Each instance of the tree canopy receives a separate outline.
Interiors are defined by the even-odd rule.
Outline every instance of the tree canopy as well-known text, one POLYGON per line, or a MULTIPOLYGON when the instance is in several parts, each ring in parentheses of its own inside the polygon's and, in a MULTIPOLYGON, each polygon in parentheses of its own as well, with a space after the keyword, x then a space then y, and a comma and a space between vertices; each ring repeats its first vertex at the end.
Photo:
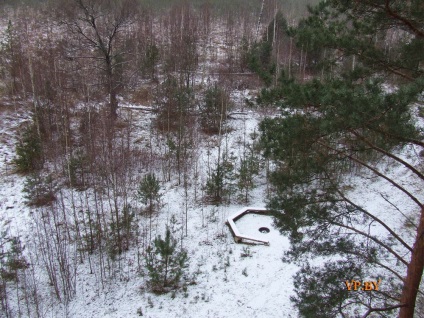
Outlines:
POLYGON ((424 88, 423 65, 424 6, 422 1, 324 1, 309 10, 311 15, 290 32, 297 44, 313 52, 315 59, 311 61, 311 80, 290 78, 283 74, 275 87, 263 91, 259 99, 260 103, 274 104, 281 108, 281 115, 261 122, 261 140, 265 155, 274 161, 275 167, 271 177, 275 190, 269 204, 282 231, 289 233, 292 245, 286 256, 287 261, 297 260, 304 265, 295 277, 296 296, 292 298, 302 317, 367 317, 377 313, 384 318, 399 313, 399 317, 413 317, 424 265, 424 221, 423 198, 407 184, 401 184, 390 171, 391 167, 399 167, 413 180, 424 181, 419 156, 407 161, 401 151, 408 145, 418 152, 424 147, 422 130, 414 119, 414 103, 419 101, 424 88), (416 206, 416 214, 408 215, 403 206, 396 206, 394 212, 374 210, 365 203, 351 198, 346 177, 360 174, 380 178, 416 206), (348 290, 346 281, 353 279, 362 282, 369 280, 377 281, 384 276, 385 285, 370 292, 353 292, 348 290), (412 224, 409 230, 399 228, 391 221, 396 213, 412 224), (323 265, 313 267, 308 260, 318 258, 323 265), (411 230, 415 232, 415 239, 409 239, 411 230), (378 230, 371 230, 371 224, 377 224, 378 230))

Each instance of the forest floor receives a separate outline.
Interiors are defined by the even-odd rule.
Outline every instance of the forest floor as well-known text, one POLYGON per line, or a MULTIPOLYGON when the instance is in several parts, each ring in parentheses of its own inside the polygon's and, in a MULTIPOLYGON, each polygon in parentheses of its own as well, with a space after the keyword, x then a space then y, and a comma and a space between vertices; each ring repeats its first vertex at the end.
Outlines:
MULTIPOLYGON (((146 288, 147 276, 140 275, 136 250, 132 249, 121 255, 119 275, 103 284, 99 283, 99 273, 89 268, 98 261, 94 255, 91 260, 77 266, 76 281, 76 294, 73 300, 65 305, 54 298, 49 289, 47 277, 41 265, 34 274, 41 290, 42 307, 46 317, 138 317, 140 308, 144 317, 295 317, 294 310, 289 300, 293 290, 291 277, 298 267, 281 261, 282 254, 288 247, 288 239, 272 226, 272 217, 248 215, 236 222, 242 229, 252 235, 259 235, 258 228, 265 225, 272 230, 267 236, 271 246, 236 244, 225 222, 226 218, 243 207, 243 203, 226 204, 218 206, 205 204, 202 200, 194 201, 194 187, 188 189, 188 228, 183 231, 184 218, 181 211, 185 211, 187 199, 183 188, 176 186, 174 179, 169 182, 161 184, 163 205, 160 212, 153 219, 153 236, 164 233, 166 225, 170 226, 174 234, 182 237, 182 244, 190 257, 189 278, 190 283, 184 290, 163 295, 155 295, 146 288)), ((10 235, 19 235, 25 248, 24 253, 28 259, 36 259, 36 246, 31 243, 34 229, 33 210, 26 205, 23 192, 25 177, 14 173, 12 161, 15 155, 14 147, 17 140, 18 127, 29 118, 23 116, 23 109, 17 110, 9 109, 3 110, 1 116, 1 136, 3 140, 0 155, 1 186, 0 191, 0 230, 7 230, 10 235)), ((241 140, 255 131, 261 115, 251 111, 240 110, 241 115, 229 121, 231 129, 225 137, 228 149, 238 155, 241 150, 241 140)), ((258 185, 250 194, 249 206, 265 207, 266 187, 264 176, 260 174, 255 181, 258 185)), ((199 162, 206 168, 206 161, 216 157, 217 148, 207 142, 200 150, 199 162)), ((131 110, 139 116, 140 125, 151 120, 152 115, 131 110)), ((142 228, 148 222, 147 218, 140 218, 142 228)), ((202 178, 206 178, 206 171, 201 171, 202 178)))
MULTIPOLYGON (((277 230, 269 216, 247 215, 236 222, 247 235, 258 235, 259 226, 270 227, 270 233, 263 234, 270 242, 270 246, 235 243, 229 229, 225 224, 226 218, 246 205, 242 203, 229 203, 216 206, 195 198, 195 191, 200 191, 191 184, 186 192, 174 179, 161 183, 163 207, 153 218, 152 237, 164 233, 166 226, 170 227, 174 235, 181 238, 181 245, 187 250, 190 260, 186 287, 177 292, 160 295, 153 294, 146 286, 148 278, 139 267, 144 263, 135 247, 120 256, 116 275, 104 282, 99 278, 100 272, 96 270, 96 264, 99 260, 95 255, 76 266, 76 296, 68 303, 59 302, 51 293, 46 274, 41 265, 36 266, 32 276, 39 286, 42 311, 46 317, 139 317, 141 312, 144 317, 293 317, 298 315, 289 298, 295 293, 292 277, 300 267, 293 264, 282 263, 283 252, 289 249, 289 240, 277 230), (187 214, 187 229, 185 225, 185 210, 187 214)), ((33 212, 25 203, 23 190, 25 177, 14 173, 11 161, 15 154, 16 135, 21 124, 28 119, 23 110, 10 105, 2 106, 0 117, 2 143, 0 150, 0 231, 20 236, 25 247, 24 253, 28 260, 37 260, 37 246, 33 244, 34 226, 33 212)), ((418 215, 416 209, 390 185, 368 174, 359 174, 344 182, 351 199, 374 211, 399 231, 408 232, 408 226, 396 207, 402 207, 402 211, 412 218, 418 215)), ((244 114, 230 120, 228 133, 222 136, 226 148, 238 159, 242 151, 242 141, 252 135, 263 115, 253 111, 239 110, 244 114)), ((201 143, 198 160, 201 167, 200 179, 202 184, 207 175, 207 162, 217 158, 218 144, 207 140, 201 143)), ((251 192, 248 205, 262 207, 266 206, 267 188, 264 172, 255 177, 256 186, 251 192)), ((405 175, 400 167, 382 162, 381 166, 418 196, 422 196, 419 185, 411 176, 405 175)), ((148 127, 154 115, 141 112, 136 109, 121 111, 131 111, 135 113, 137 127, 148 127)), ((414 148, 402 149, 401 155, 407 160, 420 160, 414 148)), ((146 229, 149 220, 143 216, 138 221, 141 228, 146 229)), ((368 230, 384 233, 382 229, 374 224, 368 230)), ((344 289, 344 282, 340 282, 340 288, 344 289)), ((409 239, 413 240, 413 230, 409 239)), ((384 277, 382 283, 384 289, 384 277)))

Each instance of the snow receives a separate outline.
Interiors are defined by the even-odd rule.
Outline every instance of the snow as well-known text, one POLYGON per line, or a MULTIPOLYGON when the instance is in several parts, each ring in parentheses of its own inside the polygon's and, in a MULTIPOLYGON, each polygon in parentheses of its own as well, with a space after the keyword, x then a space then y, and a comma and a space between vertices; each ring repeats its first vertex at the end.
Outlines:
MULTIPOLYGON (((146 317, 294 317, 295 310, 289 300, 292 290, 292 275, 296 272, 297 266, 285 264, 281 261, 282 254, 288 247, 288 240, 273 227, 271 217, 267 216, 260 220, 254 215, 247 215, 236 222, 248 234, 249 222, 256 231, 250 235, 257 237, 263 236, 272 242, 272 246, 237 244, 224 221, 244 206, 237 204, 222 205, 218 207, 194 201, 193 188, 189 189, 187 237, 183 237, 182 243, 190 258, 189 281, 186 291, 179 291, 174 295, 168 294, 159 296, 151 293, 146 287, 147 277, 139 274, 136 249, 129 250, 120 257, 120 269, 117 274, 102 283, 97 265, 99 260, 95 254, 80 264, 76 262, 76 295, 68 304, 60 303, 52 293, 45 268, 38 252, 40 241, 36 240, 38 224, 34 212, 50 213, 49 208, 38 211, 26 206, 22 191, 25 177, 13 173, 14 145, 19 124, 28 119, 18 112, 2 116, 2 136, 8 140, 2 146, 0 168, 2 172, 0 194, 1 198, 0 231, 8 230, 10 235, 19 235, 25 247, 25 256, 35 267, 33 282, 40 294, 40 305, 46 316, 55 317, 65 316, 72 317, 136 317, 138 309, 146 317), (256 230, 259 223, 271 229, 270 234, 262 234, 256 230), (243 256, 248 249, 250 256, 243 256)), ((174 186, 175 180, 162 185, 164 207, 154 219, 153 234, 163 234, 167 224, 174 228, 174 235, 180 235, 184 224, 183 212, 186 203, 183 189, 174 186), (177 222, 171 225, 170 220, 172 215, 176 216, 177 222)), ((229 148, 237 156, 242 149, 240 142, 256 129, 259 116, 249 111, 247 116, 232 120, 232 129, 225 138, 229 148)), ((209 161, 212 165, 216 157, 218 142, 224 142, 224 135, 220 141, 214 137, 200 146, 199 164, 209 161)), ((261 185, 253 190, 250 202, 257 206, 265 206, 263 176, 259 176, 257 182, 261 185)), ((71 190, 64 188, 60 192, 64 199, 64 204, 71 207, 71 190)), ((77 211, 82 193, 74 192, 77 211)), ((128 111, 136 111, 145 107, 128 105, 128 111)), ((145 230, 147 220, 140 218, 141 226, 145 230)), ((67 253, 76 253, 70 245, 67 253)), ((204 181, 206 169, 199 178, 204 181)))
POLYGON ((279 231, 274 225, 272 217, 266 215, 252 214, 248 214, 237 220, 236 224, 239 230, 244 234, 257 237, 257 238, 265 240, 269 242, 269 246, 276 244, 279 246, 283 246, 283 251, 288 249, 289 243, 287 237, 283 236, 279 231), (258 229, 262 227, 266 227, 271 231, 268 233, 261 233, 258 229))
MULTIPOLYGON (((216 207, 194 199, 194 184, 188 189, 188 203, 183 189, 175 185, 175 179, 162 184, 164 206, 153 221, 153 235, 163 234, 167 224, 178 237, 184 232, 184 211, 187 205, 188 221, 187 236, 182 236, 182 243, 191 260, 187 288, 173 294, 155 295, 146 288, 147 277, 139 274, 137 260, 137 247, 121 255, 119 269, 115 268, 116 274, 102 282, 98 268, 99 259, 95 254, 80 264, 76 264, 76 295, 66 306, 54 298, 42 262, 38 261, 33 281, 38 286, 44 312, 50 317, 137 317, 140 309, 145 317, 297 317, 296 311, 289 299, 294 293, 292 277, 298 269, 296 265, 281 262, 281 256, 289 247, 289 240, 274 227, 272 218, 268 215, 248 214, 234 221, 241 234, 269 241, 270 245, 236 243, 225 221, 236 217, 247 208, 241 204, 233 203, 216 207), (259 227, 267 227, 271 231, 266 234, 259 232, 259 227), (177 222, 170 222, 173 214, 177 222)), ((22 113, 2 113, 2 137, 6 142, 2 144, 0 162, 1 180, 0 194, 1 198, 0 231, 8 230, 11 235, 20 235, 25 247, 26 258, 32 262, 37 261, 37 240, 33 240, 38 225, 34 222, 34 211, 25 205, 22 192, 25 177, 13 174, 10 161, 14 154, 15 135, 20 123, 28 119, 22 113)), ((414 234, 405 227, 406 216, 413 219, 417 216, 417 209, 411 201, 387 182, 368 173, 360 173, 345 181, 348 197, 370 211, 375 213, 411 243, 414 234), (401 207, 402 214, 394 206, 401 207)), ((231 130, 220 140, 216 136, 200 143, 198 162, 203 168, 199 180, 204 184, 207 163, 216 160, 218 142, 225 144, 238 157, 242 150, 241 142, 257 129, 257 125, 262 115, 243 111, 247 115, 231 120, 231 130)), ((424 199, 420 182, 412 176, 404 173, 402 166, 381 162, 380 168, 421 199, 424 199)), ((264 176, 260 174, 255 181, 259 186, 252 191, 250 203, 257 207, 265 207, 266 190, 264 176)), ((401 150, 400 154, 404 159, 416 163, 420 158, 412 147, 401 150)), ((371 232, 387 236, 387 232, 379 225, 374 222, 371 227, 371 232)), ((62 189, 65 205, 71 206, 70 189, 62 189)), ((151 117, 141 117, 137 127, 150 128, 141 122, 148 123, 151 117)), ((148 220, 142 217, 139 221, 142 230, 147 230, 148 220)), ((398 265, 400 273, 405 269, 398 265)), ((75 198, 82 194, 75 192, 75 198)), ((402 248, 395 247, 401 253, 402 248)), ((68 252, 74 253, 71 247, 68 252)))
MULTIPOLYGON (((241 242, 242 240, 246 240, 256 242, 262 242, 269 246, 269 241, 264 238, 259 238, 253 235, 247 235, 245 230, 239 231, 239 227, 235 223, 236 220, 241 218, 249 213, 263 213, 267 211, 266 208, 254 207, 246 207, 237 212, 231 216, 227 219, 226 224, 230 227, 236 241, 241 242)), ((254 227, 257 222, 253 222, 250 227, 254 227)), ((252 219, 248 216, 246 216, 246 219, 252 219)), ((272 218, 267 217, 268 220, 272 218)))

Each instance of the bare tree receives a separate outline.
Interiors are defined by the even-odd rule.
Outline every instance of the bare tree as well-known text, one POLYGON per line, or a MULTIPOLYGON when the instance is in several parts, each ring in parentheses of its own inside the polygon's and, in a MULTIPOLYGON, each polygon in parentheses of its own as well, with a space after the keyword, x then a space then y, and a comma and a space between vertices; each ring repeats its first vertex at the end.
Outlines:
POLYGON ((116 1, 108 0, 73 0, 71 5, 68 9, 68 13, 71 12, 71 18, 65 22, 71 32, 76 35, 81 44, 87 48, 88 56, 76 56, 76 57, 92 59, 95 64, 102 72, 105 77, 103 85, 109 96, 109 107, 110 117, 114 120, 117 116, 118 101, 117 96, 120 90, 123 86, 121 77, 122 73, 122 66, 125 62, 124 56, 126 52, 119 47, 120 33, 132 23, 135 17, 135 13, 137 6, 135 0, 120 0, 116 1))

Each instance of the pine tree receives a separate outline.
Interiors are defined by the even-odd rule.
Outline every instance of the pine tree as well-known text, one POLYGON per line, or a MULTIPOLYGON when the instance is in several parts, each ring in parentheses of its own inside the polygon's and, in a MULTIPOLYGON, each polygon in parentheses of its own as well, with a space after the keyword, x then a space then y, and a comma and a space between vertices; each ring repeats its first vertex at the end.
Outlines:
POLYGON ((146 256, 145 260, 148 273, 150 278, 150 282, 152 290, 157 293, 162 293, 178 287, 182 277, 186 269, 188 260, 187 253, 183 250, 181 250, 177 247, 178 243, 172 236, 169 227, 166 230, 165 238, 162 238, 160 235, 154 239, 154 247, 149 247, 146 251, 146 256))
POLYGON ((240 166, 237 173, 237 185, 240 192, 240 196, 245 203, 248 203, 249 199, 249 194, 251 190, 255 187, 254 180, 255 175, 259 174, 259 162, 258 158, 253 149, 247 149, 248 153, 240 160, 240 166))
MULTIPOLYGON (((266 31, 261 40, 252 44, 247 54, 244 55, 242 60, 246 60, 249 69, 257 73, 267 86, 271 85, 274 76, 277 70, 278 59, 275 59, 277 53, 274 51, 275 39, 278 37, 284 36, 287 31, 287 23, 281 11, 278 11, 273 19, 269 24, 266 31)), ((247 46, 244 42, 243 46, 247 46)))
POLYGON ((16 56, 17 54, 16 42, 17 42, 15 33, 14 28, 11 21, 9 19, 8 25, 0 41, 0 51, 1 55, 0 60, 0 75, 10 87, 10 93, 14 93, 16 89, 16 66, 17 60, 16 56))
POLYGON ((232 182, 234 178, 234 166, 232 162, 234 159, 233 157, 229 157, 227 153, 224 153, 221 157, 216 164, 215 168, 210 171, 207 178, 205 190, 208 197, 213 203, 218 204, 222 203, 227 196, 228 199, 234 191, 232 182))
MULTIPOLYGON (((116 259, 116 256, 129 249, 130 245, 130 241, 132 238, 134 227, 134 220, 135 214, 130 204, 123 207, 122 212, 118 212, 119 217, 117 221, 110 222, 109 227, 109 232, 107 236, 107 246, 109 255, 113 261, 116 259)), ((89 246, 90 250, 93 250, 94 244, 93 236, 91 237, 89 242, 89 246)))
POLYGON ((23 255, 23 248, 19 237, 11 237, 6 234, 8 233, 1 233, 0 236, 0 282, 7 281, 18 280, 18 271, 28 268, 29 265, 23 255))
POLYGON ((42 150, 42 143, 38 133, 37 132, 35 124, 31 124, 23 130, 22 136, 16 147, 16 153, 17 157, 14 161, 18 171, 22 173, 26 173, 34 171, 38 169, 42 168, 43 163, 42 150))
POLYGON ((160 56, 158 47, 153 43, 149 43, 151 44, 148 44, 145 51, 145 55, 142 64, 142 71, 153 80, 155 77, 156 71, 156 67, 159 61, 160 56))
POLYGON ((159 205, 162 194, 160 192, 160 186, 159 181, 154 173, 149 173, 142 178, 144 179, 140 182, 137 194, 139 199, 141 200, 143 204, 147 204, 148 206, 147 210, 149 217, 150 239, 151 239, 152 233, 153 219, 152 221, 154 211, 159 205))
MULTIPOLYGON (((297 44, 323 53, 318 62, 322 71, 312 80, 303 84, 282 75, 277 87, 263 92, 259 102, 276 104, 283 109, 281 117, 264 120, 261 124, 261 139, 265 156, 274 161, 275 167, 271 178, 276 190, 268 206, 274 211, 279 227, 290 235, 292 246, 286 257, 287 261, 297 261, 303 266, 295 278, 296 296, 292 297, 302 317, 344 317, 353 315, 367 317, 377 312, 385 317, 398 312, 401 318, 412 318, 424 266, 424 203, 411 188, 394 179, 389 169, 382 169, 384 162, 403 168, 404 172, 422 181, 424 176, 417 162, 403 159, 398 153, 406 146, 424 148, 422 131, 415 125, 412 114, 412 106, 424 89, 424 76, 422 48, 424 44, 424 7, 420 1, 382 1, 325 1, 310 10, 311 16, 300 23, 296 30, 292 30, 297 44), (359 171, 366 172, 379 178, 408 198, 417 208, 418 219, 413 224, 415 240, 411 241, 392 221, 393 215, 364 207, 362 202, 353 202, 344 186, 346 178, 359 171), (386 282, 377 292, 347 292, 344 281, 354 279, 361 281, 368 279, 376 281, 382 276, 386 282), (324 266, 311 266, 308 262, 315 257, 324 257, 324 266), (378 224, 382 233, 369 230, 372 224, 378 224), (393 83, 398 88, 387 91, 385 83, 393 83)), ((398 210, 405 215, 402 205, 398 210)))
POLYGON ((177 132, 187 126, 193 106, 193 95, 191 89, 185 87, 181 81, 171 75, 167 75, 167 77, 163 83, 158 87, 158 91, 156 95, 156 102, 158 106, 157 110, 158 114, 156 118, 156 125, 161 131, 170 132, 177 132))
POLYGON ((212 88, 207 89, 205 93, 204 101, 200 107, 200 121, 202 129, 205 133, 217 134, 223 131, 225 125, 227 121, 228 114, 233 105, 230 100, 228 93, 222 88, 215 84, 212 88))
POLYGON ((44 177, 38 173, 33 173, 26 177, 22 191, 24 193, 25 203, 30 206, 34 206, 38 207, 47 205, 51 205, 56 199, 56 193, 58 189, 56 182, 51 175, 44 177))
POLYGON ((154 211, 155 206, 159 201, 161 196, 160 191, 160 186, 159 181, 154 173, 150 173, 145 175, 139 185, 138 192, 138 196, 141 200, 143 204, 147 204, 150 216, 154 211))

